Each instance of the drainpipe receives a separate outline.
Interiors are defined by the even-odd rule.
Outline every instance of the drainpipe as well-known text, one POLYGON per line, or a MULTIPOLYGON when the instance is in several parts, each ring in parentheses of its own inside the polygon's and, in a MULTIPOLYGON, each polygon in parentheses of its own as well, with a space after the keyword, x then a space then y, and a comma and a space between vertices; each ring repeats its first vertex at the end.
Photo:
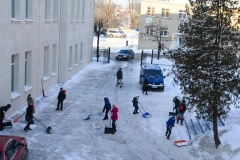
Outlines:
POLYGON ((60 83, 60 57, 61 53, 60 55, 61 49, 61 36, 62 22, 62 0, 60 0, 60 8, 59 23, 59 44, 58 59, 58 74, 57 72, 58 76, 58 83, 60 83))

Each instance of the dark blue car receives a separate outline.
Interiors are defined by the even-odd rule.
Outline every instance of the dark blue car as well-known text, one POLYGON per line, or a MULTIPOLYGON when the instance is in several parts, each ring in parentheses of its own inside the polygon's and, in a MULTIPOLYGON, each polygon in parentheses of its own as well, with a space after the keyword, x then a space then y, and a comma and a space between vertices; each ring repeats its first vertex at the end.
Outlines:
POLYGON ((141 67, 139 81, 140 84, 143 84, 145 78, 148 78, 148 87, 149 89, 153 89, 157 90, 164 91, 164 80, 165 76, 163 76, 163 73, 161 69, 158 65, 152 64, 143 64, 141 67))
POLYGON ((131 49, 123 49, 119 51, 116 56, 115 55, 116 60, 127 60, 134 59, 134 51, 131 49))

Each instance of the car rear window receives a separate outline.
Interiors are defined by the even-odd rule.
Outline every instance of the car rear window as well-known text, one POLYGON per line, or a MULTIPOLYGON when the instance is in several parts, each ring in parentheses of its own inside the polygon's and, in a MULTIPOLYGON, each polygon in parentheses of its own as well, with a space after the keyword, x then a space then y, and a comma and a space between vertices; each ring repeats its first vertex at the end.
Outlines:
POLYGON ((126 54, 130 53, 129 52, 128 50, 120 50, 119 53, 126 54))

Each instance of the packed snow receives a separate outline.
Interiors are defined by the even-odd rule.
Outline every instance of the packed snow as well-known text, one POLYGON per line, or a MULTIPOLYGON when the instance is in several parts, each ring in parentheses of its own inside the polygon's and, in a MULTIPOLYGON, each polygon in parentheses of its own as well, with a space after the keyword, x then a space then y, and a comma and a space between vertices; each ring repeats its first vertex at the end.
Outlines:
MULTIPOLYGON (((33 97, 35 100, 36 113, 34 115, 37 119, 34 124, 30 126, 33 130, 26 132, 22 130, 26 124, 24 117, 20 118, 17 123, 13 123, 13 127, 5 128, 0 134, 23 136, 27 138, 29 153, 29 160, 108 160, 112 159, 121 160, 207 160, 236 160, 240 159, 240 140, 239 135, 240 131, 239 120, 240 111, 233 107, 228 116, 223 120, 226 125, 219 128, 219 136, 222 143, 216 150, 213 138, 213 131, 209 131, 194 137, 190 140, 185 125, 175 124, 169 141, 165 136, 166 128, 166 122, 169 117, 168 113, 173 111, 173 104, 172 99, 176 96, 182 97, 180 87, 174 83, 171 76, 164 78, 165 88, 164 92, 149 91, 147 95, 143 95, 139 82, 140 60, 135 59, 128 61, 120 61, 110 60, 110 63, 105 63, 93 61, 81 70, 74 76, 64 84, 58 84, 54 86, 45 93, 46 97, 33 97), (117 131, 115 134, 104 134, 104 128, 110 126, 110 120, 103 120, 104 114, 84 120, 89 114, 102 112, 104 104, 104 97, 108 97, 111 104, 115 104, 119 110, 118 115, 119 119, 116 121, 117 131), (62 111, 56 111, 57 97, 60 87, 67 90, 67 97, 64 102, 62 111), (139 95, 139 107, 143 111, 135 115, 133 114, 132 97, 139 95), (119 68, 123 69, 123 88, 116 87, 116 73, 119 68), (186 146, 178 147, 173 142, 177 140, 185 140, 189 143, 186 146), (152 117, 148 118, 142 117, 145 112, 151 113, 152 117), (51 135, 45 131, 47 126, 51 126, 51 135)), ((137 50, 137 32, 132 35, 130 33, 126 39, 110 38, 100 36, 100 45, 111 46, 116 51, 123 47, 127 38, 132 41, 132 47, 136 53, 142 52, 137 50)), ((153 63, 164 64, 161 68, 165 76, 170 72, 172 62, 162 57, 160 60, 154 59, 153 63)), ((26 107, 7 118, 12 120, 25 112, 26 107)), ((186 111, 185 116, 186 120, 195 116, 193 111, 186 111)), ((96 44, 96 37, 94 37, 94 47, 96 44)), ((146 62, 150 62, 149 58, 146 62)))

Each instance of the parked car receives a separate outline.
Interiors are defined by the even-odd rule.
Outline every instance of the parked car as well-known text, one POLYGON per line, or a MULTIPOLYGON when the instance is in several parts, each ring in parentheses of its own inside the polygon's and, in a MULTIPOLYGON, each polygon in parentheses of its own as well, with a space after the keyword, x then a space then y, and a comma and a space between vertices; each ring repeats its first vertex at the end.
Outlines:
POLYGON ((27 160, 28 156, 28 151, 26 139, 23 137, 7 135, 0 135, 0 160, 27 160))
POLYGON ((143 84, 145 78, 148 78, 148 85, 149 89, 154 89, 162 91, 164 91, 164 80, 165 76, 163 76, 163 73, 160 67, 158 66, 160 65, 154 64, 143 64, 141 67, 139 79, 139 83, 142 84, 143 84))
POLYGON ((112 37, 117 38, 125 38, 126 36, 126 34, 121 30, 108 30, 107 32, 107 36, 111 38, 114 38, 112 37))
POLYGON ((117 53, 116 57, 115 55, 116 60, 127 60, 134 59, 134 51, 131 49, 122 49, 117 53))

